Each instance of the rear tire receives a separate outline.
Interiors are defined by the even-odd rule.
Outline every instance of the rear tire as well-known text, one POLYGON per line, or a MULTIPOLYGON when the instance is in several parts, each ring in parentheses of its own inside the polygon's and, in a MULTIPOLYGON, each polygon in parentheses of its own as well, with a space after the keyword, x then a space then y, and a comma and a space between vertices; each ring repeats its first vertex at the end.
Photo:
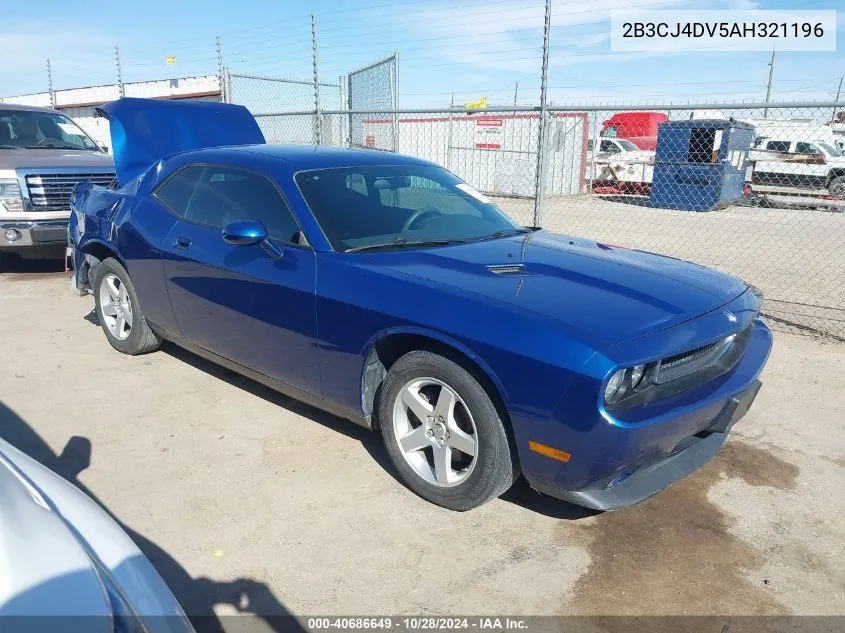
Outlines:
POLYGON ((113 258, 106 258, 95 268, 92 289, 95 299, 96 314, 107 339, 113 348, 125 354, 136 355, 151 352, 160 346, 161 339, 149 326, 144 316, 133 285, 127 272, 119 262, 113 258))
POLYGON ((828 190, 830 194, 833 198, 840 199, 845 199, 845 176, 838 176, 830 181, 828 186, 828 190))
POLYGON ((519 474, 517 459, 498 409, 485 389, 473 375, 451 360, 428 351, 413 351, 398 359, 390 369, 382 386, 378 406, 378 420, 388 453, 403 482, 420 496, 440 506, 459 511, 475 508, 502 494, 511 487, 519 474))

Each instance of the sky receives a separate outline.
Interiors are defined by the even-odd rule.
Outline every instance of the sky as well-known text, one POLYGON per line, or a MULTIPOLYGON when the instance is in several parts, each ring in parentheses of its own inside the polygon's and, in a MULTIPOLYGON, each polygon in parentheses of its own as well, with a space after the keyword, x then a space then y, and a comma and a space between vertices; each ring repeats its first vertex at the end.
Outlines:
MULTIPOLYGON (((80 0, 40 0, 36 3, 14 2, 3 7, 4 27, 0 33, 0 95, 7 96, 47 90, 46 59, 50 57, 55 90, 116 82, 115 45, 119 46, 124 82, 217 73, 216 36, 220 35, 224 64, 233 71, 306 79, 312 79, 311 12, 316 13, 319 81, 337 82, 339 76, 395 52, 399 54, 399 105, 404 108, 436 108, 486 97, 491 105, 538 104, 543 32, 544 0, 313 0, 309 3, 284 0, 206 0, 199 2, 153 0, 137 3, 80 0), (176 65, 166 65, 167 56, 176 56, 176 65)), ((609 11, 614 8, 787 9, 844 9, 840 0, 553 0, 549 68, 549 100, 557 105, 747 101, 764 100, 770 52, 673 53, 613 53, 609 46, 609 11)), ((776 57, 772 101, 831 100, 845 71, 845 11, 838 12, 837 52, 779 52, 776 57)))

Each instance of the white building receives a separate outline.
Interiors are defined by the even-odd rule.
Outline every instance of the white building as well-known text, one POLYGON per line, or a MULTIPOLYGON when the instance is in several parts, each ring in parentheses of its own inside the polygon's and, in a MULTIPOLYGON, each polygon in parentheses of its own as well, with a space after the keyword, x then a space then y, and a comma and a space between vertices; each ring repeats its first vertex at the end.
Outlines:
MULTIPOLYGON (((108 121, 95 115, 95 108, 120 97, 119 84, 105 85, 54 91, 55 107, 69 116, 99 144, 111 147, 108 121)), ((217 75, 206 75, 142 82, 124 83, 124 92, 127 97, 221 101, 220 87, 217 75)), ((50 107, 51 101, 49 92, 37 93, 0 98, 0 103, 11 103, 50 107)))

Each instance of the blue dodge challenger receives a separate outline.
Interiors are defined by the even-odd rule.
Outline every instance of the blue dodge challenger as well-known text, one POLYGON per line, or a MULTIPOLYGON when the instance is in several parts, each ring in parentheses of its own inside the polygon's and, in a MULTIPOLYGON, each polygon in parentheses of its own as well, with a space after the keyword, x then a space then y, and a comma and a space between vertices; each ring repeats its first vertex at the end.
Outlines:
POLYGON ((443 168, 423 160, 380 151, 266 144, 259 126, 246 109, 234 105, 122 99, 101 108, 110 123, 118 181, 110 188, 82 184, 73 195, 69 238, 74 254, 76 289, 94 294, 97 315, 109 344, 124 354, 150 353, 165 339, 291 396, 380 432, 393 465, 409 488, 427 500, 454 510, 472 509, 505 492, 521 474, 538 491, 588 507, 609 511, 642 501, 705 464, 718 452, 733 424, 748 411, 760 387, 758 377, 769 355, 773 336, 760 317, 761 293, 737 279, 688 262, 517 225, 484 195, 443 168))

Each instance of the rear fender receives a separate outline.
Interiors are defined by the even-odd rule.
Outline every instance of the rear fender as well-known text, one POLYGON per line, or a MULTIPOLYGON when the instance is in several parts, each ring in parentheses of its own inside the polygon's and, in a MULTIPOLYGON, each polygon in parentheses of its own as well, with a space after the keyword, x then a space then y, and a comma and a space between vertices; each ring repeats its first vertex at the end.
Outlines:
POLYGON ((116 231, 121 216, 131 205, 134 193, 123 190, 115 190, 84 183, 77 187, 71 198, 71 212, 68 228, 68 241, 73 253, 74 275, 71 280, 71 284, 81 295, 90 289, 91 273, 98 263, 107 257, 114 257, 123 263, 115 243, 116 231))

